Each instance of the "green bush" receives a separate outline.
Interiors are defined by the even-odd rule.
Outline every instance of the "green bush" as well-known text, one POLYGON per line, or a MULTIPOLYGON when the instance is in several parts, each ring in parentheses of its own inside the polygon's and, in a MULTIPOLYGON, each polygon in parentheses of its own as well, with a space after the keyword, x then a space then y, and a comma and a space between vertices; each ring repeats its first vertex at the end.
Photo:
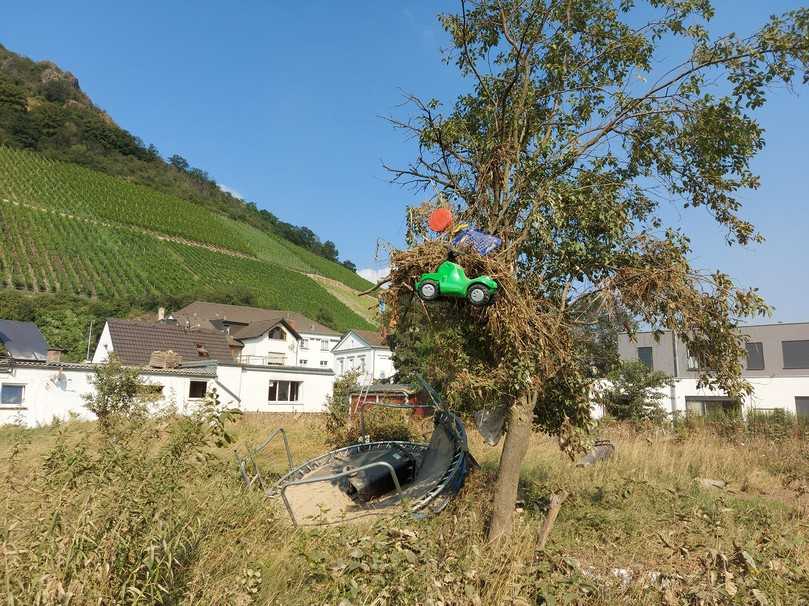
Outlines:
MULTIPOLYGON (((47 517, 18 509, 14 532, 3 539, 16 556, 6 562, 6 592, 11 604, 177 604, 187 591, 188 573, 201 556, 201 545, 225 530, 219 517, 227 508, 248 511, 251 517, 272 518, 265 506, 253 507, 249 499, 237 504, 224 502, 225 495, 238 495, 227 464, 216 455, 217 447, 230 441, 225 427, 234 419, 233 411, 223 409, 212 392, 194 414, 180 417, 171 413, 134 419, 125 415, 109 416, 105 432, 114 427, 115 440, 101 439, 96 445, 83 438, 77 443, 72 441, 67 427, 59 427, 55 445, 45 455, 42 471, 29 478, 47 517), (226 481, 218 490, 211 485, 203 508, 193 493, 214 476, 226 481)), ((238 510, 227 512, 228 524, 240 518, 238 510)))
POLYGON ((631 361, 622 363, 608 374, 607 383, 596 395, 596 401, 604 407, 606 413, 619 420, 649 421, 659 421, 666 418, 666 413, 660 405, 665 396, 661 389, 671 384, 671 378, 663 372, 651 370, 640 361, 631 361))
POLYGON ((360 414, 350 416, 350 394, 352 390, 360 388, 357 379, 360 371, 351 371, 336 380, 331 395, 327 397, 327 408, 326 429, 329 443, 336 447, 342 447, 357 443, 367 435, 371 441, 411 441, 415 434, 410 420, 411 414, 409 410, 393 409, 371 406, 364 410, 365 430, 364 435, 360 423, 360 414))
POLYGON ((84 396, 87 408, 97 416, 99 426, 103 432, 108 433, 121 421, 126 420, 141 421, 146 415, 145 383, 140 379, 138 369, 125 367, 121 364, 116 355, 112 354, 108 362, 96 368, 95 375, 91 382, 94 387, 94 391, 84 396))

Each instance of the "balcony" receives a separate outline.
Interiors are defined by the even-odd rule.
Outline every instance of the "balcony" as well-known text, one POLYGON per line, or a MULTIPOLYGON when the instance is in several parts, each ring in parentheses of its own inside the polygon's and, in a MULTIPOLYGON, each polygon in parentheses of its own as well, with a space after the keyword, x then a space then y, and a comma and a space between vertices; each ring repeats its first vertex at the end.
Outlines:
POLYGON ((266 356, 252 355, 240 355, 238 361, 240 365, 259 366, 283 366, 287 364, 287 356, 283 353, 270 353, 266 356))

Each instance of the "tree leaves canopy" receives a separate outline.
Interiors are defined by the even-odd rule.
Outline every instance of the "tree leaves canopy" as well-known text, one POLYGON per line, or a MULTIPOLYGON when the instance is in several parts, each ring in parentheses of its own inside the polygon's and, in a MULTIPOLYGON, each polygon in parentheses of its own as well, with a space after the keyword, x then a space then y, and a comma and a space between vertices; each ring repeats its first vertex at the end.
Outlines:
MULTIPOLYGON (((465 368, 465 386, 489 402, 512 399, 525 388, 539 391, 538 410, 562 385, 579 394, 577 424, 589 416, 575 336, 577 326, 598 312, 625 309, 651 328, 676 330, 709 370, 700 382, 738 396, 749 388, 740 377, 743 343, 734 330, 739 318, 768 312, 756 289, 738 289, 724 273, 702 274, 689 264, 689 235, 664 220, 667 203, 706 210, 724 232, 728 244, 746 245, 762 238, 740 213, 739 191, 760 185, 749 161, 764 145, 763 132, 751 114, 765 103, 769 87, 809 81, 809 8, 774 17, 754 34, 711 36, 707 24, 715 12, 708 0, 654 0, 644 3, 604 0, 461 0, 458 13, 439 16, 453 43, 445 55, 471 86, 448 107, 437 100, 408 96, 416 115, 393 123, 413 136, 419 145, 416 159, 406 167, 389 167, 396 182, 435 192, 460 218, 503 238, 503 246, 493 259, 464 255, 465 267, 488 272, 500 280, 504 296, 484 313, 452 305, 433 306, 429 314, 435 324, 459 326, 464 338, 452 337, 434 351, 450 361, 468 357, 467 344, 484 340, 486 350, 465 368), (690 49, 682 60, 674 61, 666 54, 683 47, 690 49), (491 369, 502 367, 506 359, 512 366, 495 379, 491 369)), ((402 286, 436 261, 435 241, 424 240, 423 222, 411 222, 410 240, 416 248, 392 255, 393 287, 383 295, 391 307, 389 328, 397 327, 413 296, 402 286)), ((558 431, 569 415, 547 414, 545 428, 558 431)))

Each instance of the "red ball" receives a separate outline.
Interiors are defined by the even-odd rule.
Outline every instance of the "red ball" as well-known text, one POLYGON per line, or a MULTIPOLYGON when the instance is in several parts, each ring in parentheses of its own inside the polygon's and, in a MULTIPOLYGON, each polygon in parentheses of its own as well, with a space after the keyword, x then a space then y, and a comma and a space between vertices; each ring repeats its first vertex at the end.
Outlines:
POLYGON ((439 208, 432 211, 428 219, 428 225, 432 231, 440 233, 445 231, 452 225, 452 215, 450 210, 446 208, 439 208))

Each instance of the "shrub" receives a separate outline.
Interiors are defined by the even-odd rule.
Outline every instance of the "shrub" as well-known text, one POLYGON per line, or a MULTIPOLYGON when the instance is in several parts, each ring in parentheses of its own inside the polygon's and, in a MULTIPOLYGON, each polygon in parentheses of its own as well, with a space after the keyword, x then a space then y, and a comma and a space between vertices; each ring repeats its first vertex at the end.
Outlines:
POLYGON ((17 557, 7 564, 7 592, 12 604, 177 604, 188 590, 189 572, 203 555, 202 545, 216 538, 226 524, 245 523, 245 518, 272 518, 263 504, 259 510, 247 499, 239 501, 237 483, 215 448, 230 441, 226 430, 234 412, 220 407, 216 393, 211 393, 193 415, 179 416, 172 414, 145 416, 135 424, 122 417, 104 417, 119 422, 116 440, 103 440, 97 445, 87 437, 73 444, 69 428, 59 428, 56 443, 45 456, 41 472, 30 476, 31 490, 40 497, 39 506, 49 515, 20 514, 15 532, 9 541, 17 557))
POLYGON ((326 427, 329 444, 340 447, 356 443, 366 435, 373 441, 403 440, 408 442, 413 436, 409 411, 376 407, 366 408, 364 412, 365 426, 365 434, 363 435, 358 414, 354 419, 350 415, 350 392, 359 387, 357 380, 360 371, 352 371, 345 374, 335 382, 332 394, 327 397, 327 414, 326 427))
POLYGON ((632 420, 641 421, 646 420, 659 421, 665 418, 666 414, 661 405, 661 401, 665 396, 661 389, 671 384, 671 378, 663 372, 650 370, 646 365, 639 361, 625 362, 609 373, 607 378, 608 382, 602 390, 596 395, 596 399, 604 408, 606 413, 620 420, 632 420))
POLYGON ((92 382, 96 392, 85 395, 86 407, 97 416, 100 429, 107 434, 118 419, 125 418, 131 419, 145 416, 146 409, 145 405, 148 400, 146 385, 140 378, 137 369, 124 367, 113 353, 106 364, 98 366, 92 382))

